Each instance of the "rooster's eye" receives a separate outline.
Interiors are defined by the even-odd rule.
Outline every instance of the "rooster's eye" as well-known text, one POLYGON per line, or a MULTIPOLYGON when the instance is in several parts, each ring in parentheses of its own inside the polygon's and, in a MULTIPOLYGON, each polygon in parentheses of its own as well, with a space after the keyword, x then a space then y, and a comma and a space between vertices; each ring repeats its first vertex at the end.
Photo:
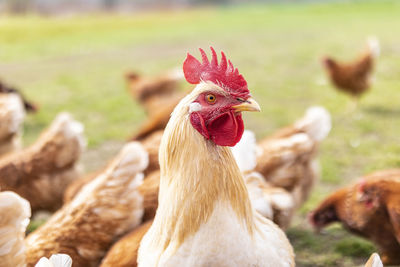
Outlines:
POLYGON ((216 101, 216 96, 212 94, 207 94, 205 98, 206 98, 206 101, 210 104, 214 104, 216 101))

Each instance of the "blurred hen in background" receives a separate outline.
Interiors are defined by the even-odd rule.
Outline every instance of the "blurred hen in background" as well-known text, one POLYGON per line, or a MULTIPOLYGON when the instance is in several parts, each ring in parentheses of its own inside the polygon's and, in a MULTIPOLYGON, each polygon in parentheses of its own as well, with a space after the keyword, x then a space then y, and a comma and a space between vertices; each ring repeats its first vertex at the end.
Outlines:
POLYGON ((18 152, 10 153, 5 156, 0 158, 0 184, 1 190, 7 190, 15 192, 29 201, 33 212, 40 210, 54 211, 61 207, 63 199, 64 191, 69 184, 80 176, 78 161, 83 150, 86 144, 83 134, 83 125, 75 120, 67 113, 61 113, 56 117, 52 123, 41 135, 34 144, 18 152))
POLYGON ((153 77, 148 77, 142 76, 137 73, 131 72, 125 75, 129 90, 134 99, 140 103, 145 109, 148 116, 147 120, 136 131, 135 135, 131 137, 131 140, 142 140, 158 130, 164 129, 170 117, 170 115, 175 107, 183 97, 185 93, 179 90, 179 82, 184 78, 182 70, 178 69, 174 69, 160 75, 153 77))
POLYGON ((350 95, 355 102, 355 107, 357 107, 359 99, 369 88, 371 86, 372 74, 376 60, 380 53, 380 48, 378 39, 370 37, 367 41, 367 45, 363 52, 354 60, 350 62, 341 62, 331 57, 325 57, 323 64, 332 83, 337 89, 350 95))

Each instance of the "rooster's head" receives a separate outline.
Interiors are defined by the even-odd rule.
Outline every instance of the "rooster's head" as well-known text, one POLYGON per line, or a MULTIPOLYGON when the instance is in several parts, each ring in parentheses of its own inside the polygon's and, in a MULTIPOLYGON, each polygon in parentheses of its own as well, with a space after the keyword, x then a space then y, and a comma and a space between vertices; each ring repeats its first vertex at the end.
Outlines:
POLYGON ((187 81, 192 84, 197 84, 196 89, 191 93, 195 94, 189 107, 190 121, 194 128, 207 139, 211 140, 216 144, 222 146, 233 146, 240 141, 244 128, 241 111, 261 111, 257 102, 251 98, 246 81, 236 68, 234 68, 230 60, 227 60, 225 54, 221 51, 221 62, 218 64, 217 54, 211 46, 212 58, 210 63, 204 50, 199 49, 202 57, 202 62, 199 62, 196 58, 189 54, 184 62, 183 67, 184 74, 187 81))

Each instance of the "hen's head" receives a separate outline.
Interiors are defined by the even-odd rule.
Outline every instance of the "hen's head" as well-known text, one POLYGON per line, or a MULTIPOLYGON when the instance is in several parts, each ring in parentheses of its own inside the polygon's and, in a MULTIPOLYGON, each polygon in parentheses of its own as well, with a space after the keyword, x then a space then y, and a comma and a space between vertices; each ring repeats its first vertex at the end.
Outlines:
POLYGON ((321 229, 334 222, 342 221, 341 211, 345 205, 348 193, 348 189, 346 187, 335 192, 329 196, 317 206, 317 208, 310 212, 308 216, 309 222, 313 226, 315 230, 319 231, 321 229))
POLYGON ((336 61, 330 57, 325 57, 322 59, 322 63, 325 68, 327 71, 331 71, 332 69, 336 68, 336 61))
POLYGON ((318 231, 333 222, 339 221, 339 219, 334 205, 330 205, 322 209, 318 209, 312 212, 308 215, 308 218, 310 223, 314 228, 314 229, 318 231))
POLYGON ((219 64, 215 50, 211 46, 212 58, 210 63, 203 49, 199 49, 202 56, 202 62, 200 62, 189 53, 183 65, 184 76, 188 82, 197 85, 196 89, 193 91, 195 99, 189 106, 190 120, 193 127, 207 139, 211 140, 216 144, 222 146, 234 146, 241 138, 244 128, 241 111, 261 111, 257 102, 251 98, 250 93, 247 87, 247 82, 229 60, 227 60, 225 54, 221 51, 221 61, 219 64))

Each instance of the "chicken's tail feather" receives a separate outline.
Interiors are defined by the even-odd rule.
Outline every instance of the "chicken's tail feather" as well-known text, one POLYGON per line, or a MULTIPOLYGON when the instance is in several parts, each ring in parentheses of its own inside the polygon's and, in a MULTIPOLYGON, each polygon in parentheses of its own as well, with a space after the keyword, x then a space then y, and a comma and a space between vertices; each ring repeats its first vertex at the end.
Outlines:
POLYGON ((314 106, 307 109, 305 116, 303 118, 296 122, 295 127, 301 129, 305 132, 314 140, 318 142, 322 141, 329 133, 332 127, 331 122, 331 117, 329 112, 325 108, 318 106, 314 106))
POLYGON ((122 149, 120 153, 120 157, 117 163, 118 174, 124 174, 128 175, 134 172, 140 172, 146 169, 149 163, 148 153, 139 142, 130 142, 125 145, 122 149))
POLYGON ((86 146, 86 140, 84 136, 84 128, 83 124, 73 119, 71 115, 70 114, 66 112, 61 112, 63 113, 58 114, 51 126, 50 131, 62 131, 65 137, 69 139, 76 139, 78 142, 81 149, 82 151, 86 146))

